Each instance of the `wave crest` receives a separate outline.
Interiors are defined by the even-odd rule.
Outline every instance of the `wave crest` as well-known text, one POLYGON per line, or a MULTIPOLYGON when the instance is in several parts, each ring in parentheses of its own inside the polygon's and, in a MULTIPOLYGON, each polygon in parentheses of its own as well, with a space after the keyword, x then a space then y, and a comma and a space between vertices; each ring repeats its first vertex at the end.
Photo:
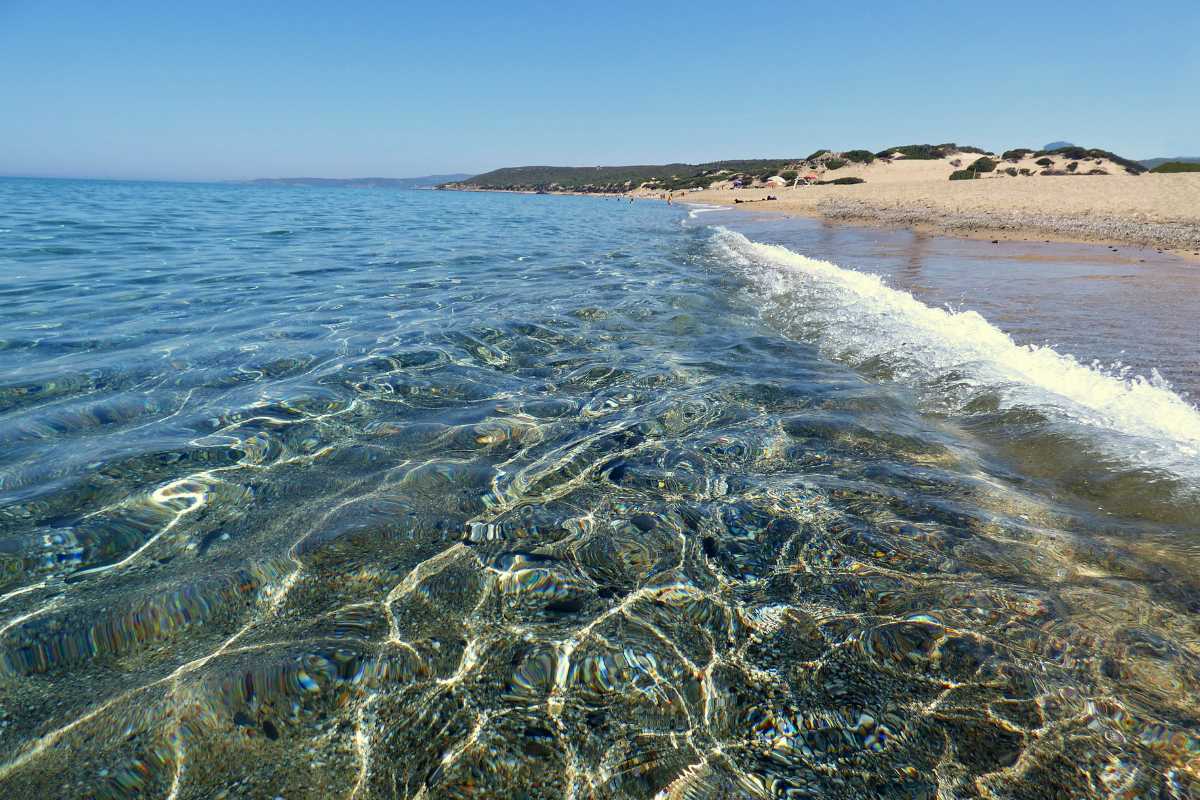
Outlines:
POLYGON ((1154 370, 1149 377, 1115 374, 1045 346, 1019 344, 975 311, 957 311, 928 306, 907 292, 891 288, 878 276, 801 255, 782 246, 759 243, 733 231, 717 226, 715 244, 722 255, 741 267, 759 295, 763 316, 784 332, 818 344, 826 354, 879 377, 897 380, 918 389, 925 403, 936 410, 960 415, 982 410, 1032 409, 1055 421, 1076 425, 1105 450, 1154 468, 1200 478, 1200 413, 1154 370))

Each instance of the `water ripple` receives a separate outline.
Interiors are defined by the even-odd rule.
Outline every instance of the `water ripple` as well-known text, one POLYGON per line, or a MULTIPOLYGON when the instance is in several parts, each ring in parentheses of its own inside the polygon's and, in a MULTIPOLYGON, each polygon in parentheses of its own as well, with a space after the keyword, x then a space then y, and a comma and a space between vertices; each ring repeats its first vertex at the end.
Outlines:
MULTIPOLYGON (((764 294, 753 248, 731 256, 728 235, 680 225, 673 209, 589 199, 33 181, 0 183, 0 196, 24 191, 45 209, 0 202, 6 305, 0 337, 0 782, 13 796, 642 798, 1192 796, 1200 790, 1200 654, 1195 505, 1176 476, 1133 466, 1003 386, 980 386, 969 369, 924 373, 915 386, 842 308, 764 294), (930 408, 929 387, 960 405, 930 408)), ((939 345, 920 339, 907 358, 939 345)))

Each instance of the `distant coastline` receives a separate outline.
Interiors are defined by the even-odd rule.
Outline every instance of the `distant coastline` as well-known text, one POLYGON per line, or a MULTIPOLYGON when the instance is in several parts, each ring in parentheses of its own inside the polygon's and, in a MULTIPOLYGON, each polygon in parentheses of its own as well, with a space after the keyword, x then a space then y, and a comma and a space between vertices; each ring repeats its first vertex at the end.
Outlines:
POLYGON ((367 177, 359 178, 328 178, 306 177, 258 178, 239 182, 253 185, 272 186, 309 187, 379 188, 402 189, 433 189, 446 183, 470 179, 470 175, 461 173, 402 178, 367 177))

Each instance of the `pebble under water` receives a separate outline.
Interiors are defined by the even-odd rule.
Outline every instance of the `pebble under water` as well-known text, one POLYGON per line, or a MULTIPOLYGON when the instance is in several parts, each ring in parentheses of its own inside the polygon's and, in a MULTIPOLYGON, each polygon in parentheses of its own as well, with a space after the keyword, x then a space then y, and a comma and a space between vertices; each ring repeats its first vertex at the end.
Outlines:
POLYGON ((863 284, 856 273, 771 249, 663 205, 589 198, 18 180, 0 181, 0 780, 7 797, 333 798, 1200 798, 1200 503, 1196 473, 1200 414, 1168 387, 1082 370, 1069 389, 1039 376, 1074 372, 1051 351, 1005 350, 1003 336, 863 284))

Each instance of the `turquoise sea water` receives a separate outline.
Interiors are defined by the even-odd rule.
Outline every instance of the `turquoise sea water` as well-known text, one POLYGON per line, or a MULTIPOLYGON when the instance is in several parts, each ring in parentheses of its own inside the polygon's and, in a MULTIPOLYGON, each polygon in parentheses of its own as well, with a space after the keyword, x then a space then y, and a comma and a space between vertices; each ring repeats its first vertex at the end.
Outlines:
MULTIPOLYGON (((1170 326, 1195 295, 1160 296, 1153 274, 1089 248, 987 252, 983 243, 926 242, 916 254, 892 235, 597 198, 0 179, 0 784, 11 797, 750 797, 1195 797, 1200 790, 1200 416, 1194 404, 1196 341, 1170 326), (1064 263, 1070 275, 1139 276, 1050 286, 1064 263), (1131 310, 1165 305, 1165 318, 1140 323, 1131 310)), ((1190 286, 1176 263, 1150 265, 1190 286)))

